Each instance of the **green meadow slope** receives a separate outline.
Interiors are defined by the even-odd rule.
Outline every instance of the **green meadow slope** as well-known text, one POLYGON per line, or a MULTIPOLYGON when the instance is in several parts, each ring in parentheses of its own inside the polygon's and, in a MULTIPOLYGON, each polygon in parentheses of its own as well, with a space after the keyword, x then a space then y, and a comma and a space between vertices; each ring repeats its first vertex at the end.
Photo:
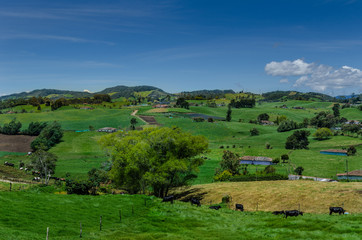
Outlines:
POLYGON ((112 195, 90 196, 64 195, 49 193, 44 193, 49 187, 41 190, 37 188, 15 192, 0 192, 0 215, 0 235, 2 240, 45 239, 46 230, 49 226, 49 239, 79 239, 80 229, 80 222, 82 226, 82 239, 221 239, 338 239, 355 240, 359 239, 362 232, 360 225, 362 214, 352 214, 343 216, 323 214, 305 214, 296 218, 292 217, 286 219, 281 216, 275 216, 268 212, 238 212, 227 209, 225 205, 218 211, 212 210, 205 206, 198 207, 185 203, 177 201, 172 205, 168 203, 161 203, 160 199, 139 195, 112 195), (102 231, 99 222, 100 216, 102 216, 102 231))

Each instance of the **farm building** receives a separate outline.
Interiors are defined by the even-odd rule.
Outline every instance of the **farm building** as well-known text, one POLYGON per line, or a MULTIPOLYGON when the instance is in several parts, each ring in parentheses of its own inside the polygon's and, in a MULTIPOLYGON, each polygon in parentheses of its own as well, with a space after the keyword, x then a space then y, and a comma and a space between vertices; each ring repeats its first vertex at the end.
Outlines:
POLYGON ((88 106, 83 106, 85 107, 81 107, 80 109, 89 110, 93 110, 93 108, 88 106))
POLYGON ((337 155, 343 156, 347 156, 347 150, 333 149, 329 149, 327 150, 321 150, 320 153, 322 154, 337 155))
POLYGON ((357 125, 361 123, 357 120, 350 120, 348 121, 347 121, 343 124, 356 124, 357 125))
POLYGON ((261 120, 260 123, 262 125, 274 125, 274 122, 265 120, 261 120))
POLYGON ((346 173, 337 174, 337 178, 340 179, 347 179, 347 175, 349 180, 362 180, 362 170, 356 170, 346 173))
POLYGON ((170 106, 166 104, 157 104, 152 107, 154 108, 167 108, 170 106))
POLYGON ((118 129, 109 127, 105 127, 97 130, 99 132, 105 132, 112 133, 118 131, 116 130, 118 129))
POLYGON ((244 156, 240 158, 240 164, 244 164, 259 165, 272 165, 272 158, 267 157, 255 156, 244 156))

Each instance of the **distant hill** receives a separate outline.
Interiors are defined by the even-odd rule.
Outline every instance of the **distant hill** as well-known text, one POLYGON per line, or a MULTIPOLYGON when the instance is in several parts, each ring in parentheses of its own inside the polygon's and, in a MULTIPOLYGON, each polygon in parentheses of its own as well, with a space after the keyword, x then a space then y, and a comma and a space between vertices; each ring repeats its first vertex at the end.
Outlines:
POLYGON ((0 97, 0 100, 14 99, 19 98, 25 98, 25 99, 33 97, 46 97, 51 99, 68 98, 66 99, 73 98, 88 97, 92 96, 92 94, 87 92, 82 92, 65 90, 47 89, 39 89, 28 92, 25 92, 17 93, 0 97))
POLYGON ((113 100, 114 99, 122 97, 129 98, 138 96, 149 97, 153 99, 161 98, 169 95, 161 89, 155 87, 149 86, 137 86, 133 87, 121 86, 114 86, 116 87, 107 88, 99 92, 94 93, 74 91, 65 90, 47 89, 39 89, 28 92, 17 93, 0 97, 0 100, 23 98, 25 99, 33 97, 46 97, 52 99, 66 98, 66 99, 86 97, 91 97, 96 94, 109 94, 113 100))
POLYGON ((294 91, 273 91, 271 92, 263 93, 262 96, 263 96, 265 101, 274 101, 293 100, 297 100, 316 101, 332 101, 335 99, 334 98, 328 95, 320 93, 311 92, 305 93, 294 91))
POLYGON ((127 98, 139 96, 148 97, 153 98, 151 99, 166 97, 164 96, 170 95, 164 91, 163 90, 156 87, 150 86, 139 86, 131 87, 125 86, 119 85, 121 86, 110 87, 112 88, 107 88, 102 91, 95 93, 98 94, 108 94, 110 95, 112 99, 123 97, 127 98))
POLYGON ((215 90, 203 90, 189 91, 185 91, 178 94, 179 95, 186 97, 186 99, 193 99, 197 97, 200 97, 204 99, 209 99, 217 97, 221 98, 225 97, 225 94, 232 94, 236 93, 232 90, 221 90, 217 89, 215 90))

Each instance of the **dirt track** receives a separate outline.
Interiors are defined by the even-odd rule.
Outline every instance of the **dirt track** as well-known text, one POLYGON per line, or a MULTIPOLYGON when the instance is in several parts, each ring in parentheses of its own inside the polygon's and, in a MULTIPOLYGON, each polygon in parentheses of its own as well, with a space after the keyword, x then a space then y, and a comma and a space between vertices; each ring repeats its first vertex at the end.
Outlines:
POLYGON ((32 136, 20 135, 8 135, 0 134, 0 151, 13 152, 28 152, 33 150, 30 147, 31 142, 37 137, 32 136))

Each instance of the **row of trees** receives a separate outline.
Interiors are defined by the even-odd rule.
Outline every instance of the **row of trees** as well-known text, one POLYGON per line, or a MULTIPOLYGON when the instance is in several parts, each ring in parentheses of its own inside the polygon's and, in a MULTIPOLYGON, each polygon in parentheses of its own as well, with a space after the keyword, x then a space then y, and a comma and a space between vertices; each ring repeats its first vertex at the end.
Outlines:
POLYGON ((43 150, 47 151, 48 150, 56 144, 60 142, 62 137, 63 137, 63 132, 61 128, 61 125, 57 122, 53 122, 42 129, 39 135, 31 144, 31 148, 35 151, 39 150, 43 150))
POLYGON ((45 122, 31 122, 28 127, 28 128, 22 131, 21 130, 22 124, 20 121, 16 121, 16 118, 13 119, 13 120, 8 123, 6 123, 1 127, 0 125, 0 133, 10 135, 15 135, 20 134, 34 136, 38 136, 43 129, 47 126, 47 123, 45 122))
POLYGON ((39 108, 41 104, 45 104, 47 106, 51 106, 51 110, 55 110, 63 106, 67 106, 71 104, 81 104, 85 103, 94 104, 99 104, 103 102, 111 102, 111 97, 107 94, 96 94, 92 97, 88 97, 74 98, 70 99, 60 98, 56 100, 54 100, 44 97, 38 96, 40 97, 32 97, 28 99, 21 98, 15 99, 11 99, 0 101, 0 109, 12 108, 17 106, 26 105, 31 105, 39 108))

